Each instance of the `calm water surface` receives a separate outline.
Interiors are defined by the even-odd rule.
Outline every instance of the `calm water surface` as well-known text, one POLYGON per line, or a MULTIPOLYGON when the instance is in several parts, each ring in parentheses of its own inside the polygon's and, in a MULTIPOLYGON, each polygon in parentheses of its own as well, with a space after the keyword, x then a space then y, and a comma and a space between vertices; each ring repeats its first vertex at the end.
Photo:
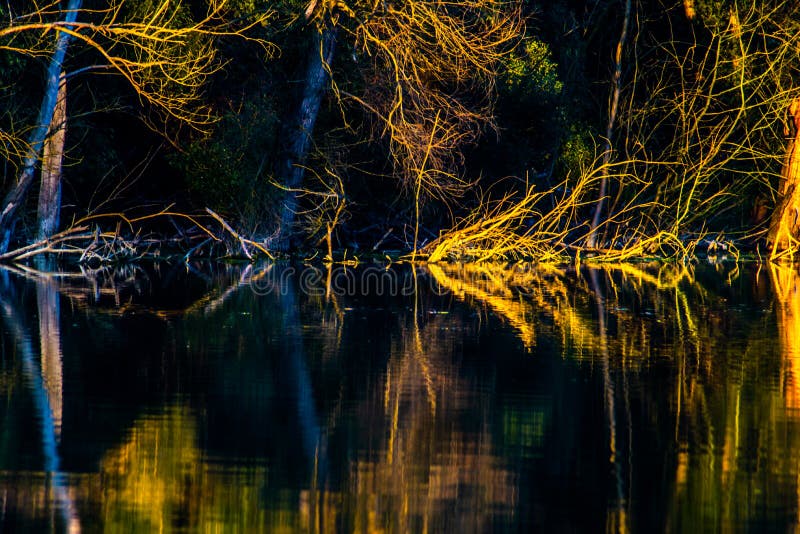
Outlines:
POLYGON ((19 532, 241 532, 740 531, 792 531, 800 521, 800 276, 795 268, 748 265, 627 265, 580 269, 517 265, 323 268, 284 264, 246 266, 176 263, 79 273, 12 268, 0 272, 0 531, 19 532))

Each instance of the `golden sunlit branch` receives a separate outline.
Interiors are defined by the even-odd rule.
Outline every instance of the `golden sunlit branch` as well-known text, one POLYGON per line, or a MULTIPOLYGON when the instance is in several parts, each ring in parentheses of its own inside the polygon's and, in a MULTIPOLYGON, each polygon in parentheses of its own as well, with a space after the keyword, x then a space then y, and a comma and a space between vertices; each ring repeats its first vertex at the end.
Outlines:
POLYGON ((341 14, 351 18, 353 25, 340 20, 339 25, 356 43, 366 84, 363 95, 341 94, 345 98, 368 110, 374 119, 374 135, 388 139, 396 173, 408 186, 421 186, 422 193, 447 201, 461 194, 469 184, 454 173, 454 165, 460 162, 460 150, 477 139, 483 129, 493 123, 491 110, 494 78, 501 60, 519 36, 520 18, 518 8, 508 3, 495 0, 480 0, 452 3, 429 0, 406 0, 385 6, 378 2, 353 2, 349 10, 341 14), (481 93, 487 95, 484 101, 467 105, 462 97, 469 90, 473 96, 481 93))
POLYGON ((589 238, 591 261, 621 261, 654 254, 683 258, 693 254, 699 245, 724 249, 738 257, 736 240, 764 237, 769 222, 760 207, 771 199, 754 196, 757 189, 768 191, 778 201, 769 234, 772 258, 792 258, 800 248, 800 228, 797 217, 800 189, 794 185, 800 164, 793 136, 786 149, 779 130, 787 111, 794 131, 800 130, 800 87, 792 83, 794 58, 800 45, 800 33, 791 21, 778 25, 775 8, 750 9, 730 12, 724 25, 712 28, 709 44, 687 46, 679 39, 663 42, 651 62, 642 64, 634 54, 636 69, 651 69, 654 74, 620 89, 615 131, 625 131, 624 142, 605 139, 605 149, 591 166, 552 189, 536 191, 528 185, 491 202, 486 196, 472 213, 423 248, 430 262, 446 259, 486 260, 523 258, 563 261, 567 253, 578 253, 589 238), (736 212, 753 211, 752 229, 736 235, 718 234, 713 240, 705 237, 711 220, 736 212), (586 224, 586 211, 596 204, 597 190, 610 192, 602 197, 607 210, 590 228, 586 224), (612 141, 617 144, 615 162, 609 161, 607 148, 612 141), (754 206, 749 209, 747 200, 752 198, 754 206), (777 177, 781 185, 773 190, 777 177))
POLYGON ((43 36, 53 30, 69 34, 78 42, 86 45, 98 53, 109 67, 124 77, 140 98, 167 116, 202 130, 216 120, 209 107, 201 98, 201 89, 208 77, 221 69, 224 63, 217 59, 214 38, 234 37, 257 43, 268 55, 274 51, 273 45, 249 35, 251 30, 269 20, 271 13, 261 13, 237 25, 228 22, 227 13, 230 7, 228 0, 216 0, 209 2, 206 14, 196 21, 189 21, 186 17, 181 3, 162 0, 153 13, 136 13, 136 9, 129 0, 119 0, 105 10, 80 10, 77 22, 46 21, 43 15, 36 21, 0 27, 0 50, 8 50, 29 55, 49 54, 50 42, 43 36), (23 46, 13 44, 15 36, 34 34, 44 32, 37 44, 23 46), (97 22, 86 21, 92 18, 100 18, 97 22))

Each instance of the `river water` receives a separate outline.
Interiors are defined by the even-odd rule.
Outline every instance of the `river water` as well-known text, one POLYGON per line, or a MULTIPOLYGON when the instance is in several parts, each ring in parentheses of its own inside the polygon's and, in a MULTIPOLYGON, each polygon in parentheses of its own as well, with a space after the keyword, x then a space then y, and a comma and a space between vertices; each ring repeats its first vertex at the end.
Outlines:
POLYGON ((607 531, 795 531, 800 520, 800 275, 794 267, 747 264, 627 264, 587 268, 516 265, 360 266, 259 265, 167 262, 123 268, 61 272, 17 266, 0 271, 0 532, 376 532, 607 531))

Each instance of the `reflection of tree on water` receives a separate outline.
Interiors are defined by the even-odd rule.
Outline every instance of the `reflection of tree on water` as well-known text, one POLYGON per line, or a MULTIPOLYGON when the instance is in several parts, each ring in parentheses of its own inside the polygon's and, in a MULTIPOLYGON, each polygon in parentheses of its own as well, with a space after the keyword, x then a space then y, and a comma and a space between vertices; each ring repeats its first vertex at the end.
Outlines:
POLYGON ((787 408, 795 410, 800 409, 800 275, 792 265, 786 265, 770 264, 770 277, 774 290, 777 311, 778 325, 778 331, 785 363, 782 376, 787 408))
POLYGON ((286 365, 288 376, 289 391, 296 403, 296 415, 300 429, 303 450, 309 460, 314 462, 315 479, 312 485, 317 486, 317 478, 324 480, 327 467, 325 444, 314 399, 314 393, 306 362, 306 358, 302 332, 303 326, 300 320, 299 308, 294 288, 290 283, 282 293, 279 298, 282 314, 284 336, 283 340, 286 365))
MULTIPOLYGON (((626 492, 623 481, 625 465, 622 465, 620 450, 618 445, 617 410, 616 404, 617 390, 617 373, 612 374, 606 326, 606 316, 605 297, 598 280, 598 272, 590 269, 589 273, 590 287, 594 293, 597 310, 597 326, 602 370, 605 410, 608 422, 610 460, 614 489, 614 502, 609 503, 609 513, 606 525, 606 532, 627 532, 629 528, 627 516, 628 514, 626 492)), ((627 405, 627 387, 625 398, 627 405)))
MULTIPOLYGON (((408 301, 301 293, 294 287, 257 296, 246 287, 265 272, 257 266, 207 274, 213 287, 179 308, 148 310, 148 325, 166 325, 141 347, 167 347, 167 352, 137 368, 157 374, 152 363, 178 369, 168 392, 150 404, 140 403, 102 454, 99 471, 68 478, 80 511, 101 510, 108 525, 199 529, 230 528, 324 531, 375 530, 399 531, 478 530, 514 523, 514 513, 525 513, 527 523, 570 527, 581 523, 574 517, 535 517, 567 494, 575 514, 602 513, 608 530, 729 530, 737 526, 788 530, 797 525, 800 490, 800 414, 798 410, 798 273, 777 267, 769 277, 746 268, 727 277, 680 265, 612 265, 582 270, 524 266, 462 266, 442 264, 429 273, 453 292, 441 297, 422 290, 408 301), (526 377, 520 387, 499 375, 520 362, 544 362, 521 369, 546 371, 537 382, 526 377), (570 476, 602 488, 596 493, 571 493, 571 486, 552 499, 545 492, 570 476), (537 389, 530 405, 516 404, 502 397, 507 386, 537 389), (499 361, 485 377, 464 359, 465 350, 477 350, 480 361, 499 361), (480 326, 502 324, 501 337, 477 335, 480 326), (235 450, 225 449, 224 432, 236 432, 235 450), (215 461, 232 453, 245 467, 215 461), (487 314, 459 305, 448 307, 452 295, 487 314), (197 387, 185 377, 192 374, 203 378, 197 387), (466 347, 484 337, 490 345, 466 347), (592 505, 578 499, 602 497, 592 505), (524 344, 533 354, 516 354, 524 344)), ((57 441, 58 383, 59 337, 69 349, 73 328, 60 333, 52 288, 66 292, 76 307, 89 296, 72 277, 37 285, 42 362, 38 367, 35 341, 25 337, 25 318, 9 292, 2 292, 4 320, 26 359, 33 362, 42 404, 52 414, 51 435, 57 441)), ((137 316, 144 315, 131 286, 118 282, 119 305, 137 316)), ((123 323, 119 312, 104 309, 86 325, 123 323)), ((136 383, 161 387, 161 376, 136 383)), ((136 362, 146 351, 127 356, 136 362)))
MULTIPOLYGON (((799 521, 797 507, 800 443, 800 419, 791 407, 793 393, 782 388, 787 347, 783 335, 779 336, 782 342, 777 344, 772 314, 762 315, 760 309, 771 303, 765 298, 756 311, 727 309, 722 295, 713 297, 705 293, 702 306, 693 305, 693 335, 675 342, 671 354, 679 366, 671 401, 675 405, 676 443, 675 491, 669 517, 670 527, 684 530, 694 525, 704 525, 719 532, 744 528, 794 530, 799 521)), ((785 300, 779 278, 773 277, 773 295, 778 308, 777 324, 778 333, 787 328, 781 309, 798 305, 785 300)), ((757 294, 768 295, 767 276, 757 276, 740 281, 744 286, 757 294)), ((666 315, 667 324, 675 319, 666 315)))
POLYGON ((30 388, 41 430, 41 442, 47 486, 46 490, 54 508, 60 515, 65 529, 69 532, 80 532, 80 521, 65 477, 61 470, 61 461, 58 449, 58 443, 61 431, 63 392, 63 381, 60 341, 60 318, 58 296, 53 280, 43 280, 36 286, 39 321, 40 365, 36 366, 36 357, 31 337, 17 312, 18 308, 7 298, 13 295, 6 272, 0 274, 0 308, 6 328, 13 337, 20 355, 23 371, 30 388))
POLYGON ((60 436, 62 423, 63 395, 63 377, 60 332, 60 302, 55 281, 51 278, 46 278, 36 285, 37 305, 39 320, 39 336, 42 374, 51 411, 53 415, 54 429, 56 436, 60 436))
POLYGON ((767 278, 736 266, 698 281, 692 267, 671 264, 607 265, 581 271, 513 265, 487 266, 440 265, 430 271, 440 284, 476 307, 489 307, 517 331, 519 339, 528 347, 532 330, 539 339, 549 335, 561 340, 563 355, 580 363, 601 383, 606 415, 606 435, 610 437, 610 482, 614 485, 607 515, 607 529, 616 531, 627 528, 724 531, 742 527, 789 529, 797 527, 800 494, 800 387, 800 278, 794 268, 773 267, 771 274, 780 344, 776 347, 773 317, 761 314, 764 304, 747 300, 757 298, 769 305, 767 278), (666 490, 670 494, 655 498, 651 494, 666 490), (729 308, 728 299, 735 298, 738 306, 729 308), (654 513, 653 506, 666 508, 654 513))
POLYGON ((475 391, 459 375, 459 365, 451 359, 458 353, 458 338, 449 331, 460 320, 450 315, 428 315, 416 295, 412 313, 400 317, 399 331, 392 329, 391 349, 381 383, 372 384, 356 410, 362 437, 371 447, 350 460, 337 489, 311 491, 307 499, 323 512, 307 518, 304 524, 312 531, 381 531, 402 532, 487 531, 503 516, 510 517, 516 505, 517 491, 513 474, 499 466, 489 430, 489 397, 476 392, 473 397, 464 392, 475 391), (461 415, 476 412, 484 416, 464 421, 461 415))

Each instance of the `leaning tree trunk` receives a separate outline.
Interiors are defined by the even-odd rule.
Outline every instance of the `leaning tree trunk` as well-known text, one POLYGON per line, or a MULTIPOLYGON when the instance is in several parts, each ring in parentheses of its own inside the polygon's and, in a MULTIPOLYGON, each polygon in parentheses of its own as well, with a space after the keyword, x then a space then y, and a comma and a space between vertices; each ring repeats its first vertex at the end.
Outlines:
MULTIPOLYGON (((53 115, 57 104, 63 63, 71 36, 63 32, 58 32, 56 45, 47 70, 45 91, 36 124, 28 139, 28 147, 23 162, 21 172, 0 205, 0 253, 6 252, 11 241, 17 211, 24 199, 34 179, 35 169, 38 162, 42 148, 53 121, 53 115)), ((66 24, 75 22, 77 13, 81 6, 83 0, 69 0, 64 20, 66 24)))
POLYGON ((615 68, 613 78, 613 89, 611 98, 601 172, 600 189, 590 225, 590 230, 586 242, 587 248, 594 248, 598 246, 597 231, 600 225, 608 187, 608 168, 611 162, 613 148, 612 143, 622 87, 621 83, 622 73, 622 54, 627 38, 631 15, 632 0, 626 0, 622 29, 615 52, 615 68))
POLYGON ((792 102, 788 109, 789 119, 788 124, 791 130, 786 154, 783 166, 777 205, 772 217, 768 234, 768 242, 772 245, 771 258, 775 259, 787 252, 791 255, 800 248, 800 149, 798 143, 798 131, 800 131, 800 97, 792 102))
POLYGON ((280 250, 289 249, 297 207, 298 190, 302 187, 305 161, 311 146, 313 129, 318 115, 323 95, 327 86, 329 68, 334 56, 337 30, 333 23, 329 22, 314 34, 314 46, 311 52, 305 74, 302 99, 296 111, 288 122, 284 130, 283 149, 277 168, 277 177, 286 189, 284 204, 282 210, 278 238, 273 247, 280 250))
POLYGON ((42 159, 41 182, 38 201, 37 232, 37 239, 41 240, 49 237, 58 230, 61 202, 61 179, 66 130, 66 79, 62 71, 60 79, 57 102, 52 119, 50 132, 43 146, 42 159))

